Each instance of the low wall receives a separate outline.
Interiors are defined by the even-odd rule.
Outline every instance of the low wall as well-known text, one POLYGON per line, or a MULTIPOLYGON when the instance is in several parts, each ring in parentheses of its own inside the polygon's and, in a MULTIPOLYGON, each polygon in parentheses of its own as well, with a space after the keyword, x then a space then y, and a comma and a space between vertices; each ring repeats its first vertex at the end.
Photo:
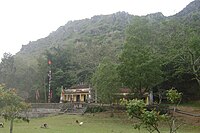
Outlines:
POLYGON ((85 103, 31 103, 31 107, 28 113, 28 116, 31 118, 45 117, 51 115, 57 115, 63 113, 67 110, 71 110, 76 108, 77 109, 82 108, 87 106, 87 104, 85 103))
POLYGON ((73 102, 75 103, 68 102, 70 103, 31 103, 31 108, 39 108, 54 109, 62 109, 66 107, 71 107, 72 105, 79 106, 80 105, 84 107, 88 105, 87 103, 77 102, 73 102))
POLYGON ((53 109, 58 109, 63 108, 61 107, 65 104, 61 103, 31 103, 31 108, 40 108, 53 109))
POLYGON ((81 109, 89 107, 94 107, 101 106, 106 110, 114 110, 112 109, 121 110, 125 108, 121 106, 110 106, 110 104, 104 104, 88 103, 76 102, 72 103, 70 102, 68 103, 31 103, 31 108, 29 112, 28 111, 28 116, 31 118, 43 117, 51 115, 57 115, 63 113, 79 113, 81 112, 77 112, 79 111, 83 111, 81 109))

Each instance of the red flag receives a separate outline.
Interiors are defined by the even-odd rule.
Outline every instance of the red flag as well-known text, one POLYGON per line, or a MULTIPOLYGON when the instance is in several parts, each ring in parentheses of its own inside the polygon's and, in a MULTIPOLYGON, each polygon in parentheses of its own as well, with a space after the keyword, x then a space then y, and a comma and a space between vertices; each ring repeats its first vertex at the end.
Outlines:
POLYGON ((48 64, 51 65, 52 64, 51 60, 48 60, 48 64))
POLYGON ((53 91, 51 89, 50 91, 50 97, 51 99, 53 95, 53 91))

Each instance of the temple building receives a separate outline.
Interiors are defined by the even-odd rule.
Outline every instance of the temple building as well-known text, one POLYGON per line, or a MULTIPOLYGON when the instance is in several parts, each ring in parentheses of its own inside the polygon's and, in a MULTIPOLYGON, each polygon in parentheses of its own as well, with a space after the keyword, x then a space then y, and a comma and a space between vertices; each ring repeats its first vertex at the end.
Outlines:
POLYGON ((79 86, 75 86, 68 89, 62 89, 60 101, 60 103, 65 102, 91 102, 92 100, 92 88, 88 87, 90 86, 82 85, 77 85, 79 86))

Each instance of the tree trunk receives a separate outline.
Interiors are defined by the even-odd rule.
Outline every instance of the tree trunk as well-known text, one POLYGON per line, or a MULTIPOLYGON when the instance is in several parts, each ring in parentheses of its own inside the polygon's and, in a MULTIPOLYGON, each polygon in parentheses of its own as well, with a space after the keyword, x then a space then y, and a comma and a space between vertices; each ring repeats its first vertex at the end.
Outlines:
POLYGON ((13 125, 14 119, 12 117, 10 124, 10 133, 13 133, 13 125))

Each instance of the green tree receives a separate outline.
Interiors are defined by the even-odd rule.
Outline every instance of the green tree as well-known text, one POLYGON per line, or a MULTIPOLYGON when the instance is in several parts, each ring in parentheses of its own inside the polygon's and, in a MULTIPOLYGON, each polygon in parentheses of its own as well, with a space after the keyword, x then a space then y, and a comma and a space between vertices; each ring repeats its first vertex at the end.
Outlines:
POLYGON ((113 94, 117 92, 120 86, 121 86, 120 81, 117 70, 117 65, 109 60, 110 59, 104 59, 99 65, 97 69, 93 75, 92 80, 93 86, 97 92, 97 97, 100 102, 107 103, 112 103, 113 101, 114 96, 113 94))
POLYGON ((132 89, 134 89, 135 93, 140 95, 141 96, 144 91, 141 90, 145 89, 148 90, 152 88, 154 86, 162 81, 162 73, 161 69, 163 61, 163 59, 161 55, 159 50, 156 46, 157 42, 155 36, 151 36, 157 34, 153 29, 156 26, 152 25, 152 24, 151 20, 137 18, 133 23, 127 30, 127 37, 120 59, 119 71, 122 81, 124 85, 132 89))
POLYGON ((10 133, 14 132, 13 131, 13 125, 14 119, 21 119, 25 121, 29 122, 29 120, 27 116, 21 116, 23 115, 19 113, 25 113, 29 107, 29 105, 25 103, 21 97, 17 96, 16 92, 13 90, 6 90, 4 89, 5 87, 1 85, 0 88, 0 106, 1 110, 0 111, 0 115, 4 117, 4 119, 9 120, 10 120, 10 133))
POLYGON ((183 123, 178 124, 180 125, 175 125, 175 122, 179 121, 178 120, 176 116, 175 115, 176 110, 181 101, 182 97, 182 93, 178 92, 173 86, 170 90, 167 90, 166 97, 167 95, 167 99, 173 106, 173 110, 170 116, 169 116, 167 121, 169 125, 170 131, 170 133, 176 133, 176 132, 183 123))
POLYGON ((68 50, 58 47, 59 48, 54 48, 50 51, 47 52, 46 55, 48 61, 51 61, 51 64, 48 65, 48 72, 52 71, 51 72, 51 87, 53 94, 52 101, 54 102, 58 102, 59 100, 59 96, 55 95, 57 94, 56 90, 58 90, 55 88, 61 88, 62 86, 65 88, 70 88, 75 82, 76 73, 77 67, 78 66, 74 60, 72 60, 73 53, 69 50, 68 50))
POLYGON ((38 63, 37 74, 37 79, 36 83, 37 87, 35 91, 39 90, 40 94, 40 100, 45 101, 43 102, 47 102, 47 79, 48 67, 47 58, 46 58, 43 56, 41 56, 41 57, 37 59, 38 63))
POLYGON ((125 100, 121 101, 121 104, 126 106, 127 112, 131 119, 132 118, 137 118, 139 121, 139 123, 134 124, 134 128, 140 130, 142 126, 143 127, 150 133, 154 132, 155 130, 157 133, 161 133, 160 129, 159 128, 159 122, 166 119, 167 118, 165 114, 160 114, 158 111, 154 110, 147 110, 146 106, 143 100, 140 100, 134 99, 132 100, 128 100, 130 101, 125 100))
POLYGON ((176 63, 177 67, 176 72, 189 73, 193 74, 194 78, 197 82, 199 85, 199 90, 200 88, 200 42, 199 35, 197 33, 191 32, 193 33, 189 33, 189 35, 187 35, 188 40, 187 41, 183 47, 182 47, 180 52, 178 53, 177 54, 177 59, 176 57, 177 65, 176 63))
MULTIPOLYGON (((169 30, 171 31, 170 36, 166 36, 162 39, 166 42, 168 42, 168 44, 166 47, 167 51, 165 55, 168 57, 166 64, 164 68, 165 73, 168 79, 171 77, 180 77, 184 74, 189 74, 193 75, 193 80, 195 79, 199 85, 199 89, 200 87, 200 45, 199 32, 196 31, 196 29, 190 27, 184 24, 185 23, 182 24, 178 21, 170 21, 172 22, 166 24, 165 29, 169 29, 167 31, 173 26, 173 30, 169 30)), ((167 32, 163 30, 163 34, 167 34, 167 32)))
POLYGON ((3 57, 0 64, 0 82, 6 84, 7 87, 10 88, 14 88, 15 84, 15 76, 16 68, 14 64, 14 58, 12 54, 8 53, 4 53, 3 57))
POLYGON ((151 133, 155 131, 158 133, 162 133, 161 132, 159 128, 159 123, 163 121, 164 122, 165 120, 168 124, 170 133, 176 133, 179 128, 182 124, 180 124, 176 126, 175 123, 178 120, 175 114, 176 109, 181 100, 182 94, 175 89, 173 88, 169 90, 167 90, 166 96, 169 101, 173 106, 173 109, 172 114, 160 114, 160 110, 154 109, 153 107, 148 109, 147 108, 147 107, 143 100, 134 99, 132 100, 122 100, 120 104, 125 105, 128 116, 130 116, 130 118, 136 118, 140 121, 138 123, 134 124, 135 129, 141 130, 141 127, 146 128, 148 132, 151 133))
POLYGON ((188 48, 187 49, 188 54, 189 52, 190 61, 189 61, 191 66, 190 68, 192 73, 194 74, 195 78, 197 81, 199 85, 199 89, 200 87, 200 40, 199 35, 196 34, 195 36, 194 34, 190 40, 189 44, 190 44, 188 48))

